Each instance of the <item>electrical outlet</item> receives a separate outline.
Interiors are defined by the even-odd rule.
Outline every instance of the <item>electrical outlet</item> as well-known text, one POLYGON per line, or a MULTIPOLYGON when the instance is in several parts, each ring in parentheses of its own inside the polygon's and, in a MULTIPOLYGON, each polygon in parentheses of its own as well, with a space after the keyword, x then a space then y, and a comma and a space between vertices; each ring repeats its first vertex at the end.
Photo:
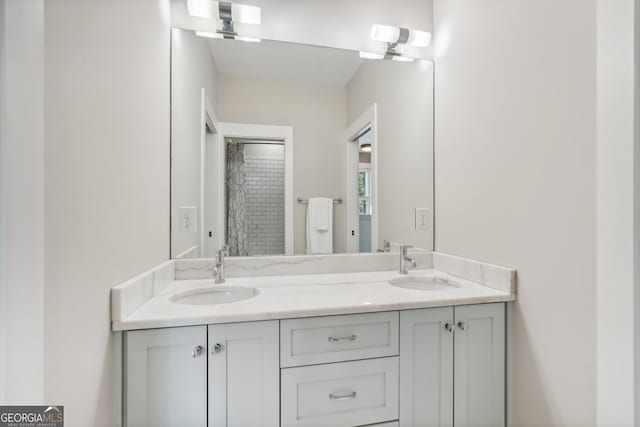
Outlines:
POLYGON ((428 231, 431 227, 431 209, 427 208, 415 208, 415 229, 419 231, 428 231))
POLYGON ((180 207, 178 210, 179 232, 197 232, 197 211, 196 207, 180 207))

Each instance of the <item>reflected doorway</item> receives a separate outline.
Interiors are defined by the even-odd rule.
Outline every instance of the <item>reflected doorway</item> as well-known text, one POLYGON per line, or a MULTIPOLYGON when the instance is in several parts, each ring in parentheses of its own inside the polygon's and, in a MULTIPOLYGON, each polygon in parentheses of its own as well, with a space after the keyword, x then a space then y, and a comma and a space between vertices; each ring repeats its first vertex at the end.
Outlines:
POLYGON ((230 256, 285 255, 285 172, 284 141, 237 138, 225 138, 226 152, 225 192, 226 198, 226 241, 230 256))
POLYGON ((346 133, 346 204, 345 208, 347 229, 346 238, 346 248, 348 253, 363 253, 376 252, 378 248, 377 173, 377 130, 376 125, 377 109, 376 104, 373 104, 347 128, 346 133))
POLYGON ((372 251, 371 233, 372 227, 371 222, 372 218, 371 197, 371 165, 372 133, 370 128, 356 140, 359 149, 358 170, 358 198, 359 220, 359 232, 358 236, 359 248, 359 253, 367 253, 372 251))

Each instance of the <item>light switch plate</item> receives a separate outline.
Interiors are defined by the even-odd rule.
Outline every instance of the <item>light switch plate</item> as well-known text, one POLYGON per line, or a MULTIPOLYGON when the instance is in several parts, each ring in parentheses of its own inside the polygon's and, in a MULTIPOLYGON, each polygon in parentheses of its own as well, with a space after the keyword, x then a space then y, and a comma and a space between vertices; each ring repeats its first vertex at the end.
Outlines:
POLYGON ((197 232, 197 211, 196 207, 178 207, 178 214, 179 232, 197 232))
POLYGON ((415 208, 415 229, 419 231, 428 231, 431 227, 431 208, 415 208))

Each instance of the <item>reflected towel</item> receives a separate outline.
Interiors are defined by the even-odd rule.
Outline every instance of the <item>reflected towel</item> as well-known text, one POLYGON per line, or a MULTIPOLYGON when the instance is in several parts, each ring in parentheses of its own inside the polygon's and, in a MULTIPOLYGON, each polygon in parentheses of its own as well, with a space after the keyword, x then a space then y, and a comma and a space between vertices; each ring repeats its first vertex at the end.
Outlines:
POLYGON ((307 254, 333 254, 333 200, 329 198, 310 198, 308 203, 307 216, 307 254))

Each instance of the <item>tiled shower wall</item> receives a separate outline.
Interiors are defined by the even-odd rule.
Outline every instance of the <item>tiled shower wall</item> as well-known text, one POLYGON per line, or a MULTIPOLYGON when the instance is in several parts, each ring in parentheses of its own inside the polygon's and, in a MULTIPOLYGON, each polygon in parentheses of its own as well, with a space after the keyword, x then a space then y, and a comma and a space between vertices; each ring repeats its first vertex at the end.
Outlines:
POLYGON ((284 159, 254 156, 246 155, 245 159, 246 187, 246 216, 248 235, 247 251, 249 255, 263 255, 284 254, 285 250, 284 219, 284 159))

